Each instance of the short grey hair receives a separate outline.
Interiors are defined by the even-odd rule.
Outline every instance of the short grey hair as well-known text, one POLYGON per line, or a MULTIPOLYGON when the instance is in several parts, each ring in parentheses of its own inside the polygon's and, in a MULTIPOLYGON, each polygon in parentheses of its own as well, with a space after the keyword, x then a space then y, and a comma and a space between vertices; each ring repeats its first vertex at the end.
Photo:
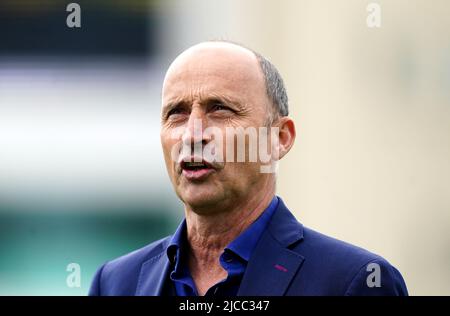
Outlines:
POLYGON ((270 99, 275 107, 277 114, 283 117, 289 115, 288 98, 284 82, 279 72, 275 66, 266 58, 260 54, 256 52, 252 51, 255 55, 258 61, 264 76, 267 94, 270 99))

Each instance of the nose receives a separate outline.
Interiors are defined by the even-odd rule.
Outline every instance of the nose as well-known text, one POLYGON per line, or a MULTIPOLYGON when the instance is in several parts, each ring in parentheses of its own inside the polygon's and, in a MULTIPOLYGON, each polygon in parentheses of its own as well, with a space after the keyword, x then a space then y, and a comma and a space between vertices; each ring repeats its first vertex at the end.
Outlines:
POLYGON ((182 141, 185 146, 189 146, 190 145, 192 149, 197 146, 195 145, 203 147, 208 141, 208 140, 204 132, 205 127, 206 129, 207 119, 204 110, 199 106, 193 106, 182 137, 182 141))

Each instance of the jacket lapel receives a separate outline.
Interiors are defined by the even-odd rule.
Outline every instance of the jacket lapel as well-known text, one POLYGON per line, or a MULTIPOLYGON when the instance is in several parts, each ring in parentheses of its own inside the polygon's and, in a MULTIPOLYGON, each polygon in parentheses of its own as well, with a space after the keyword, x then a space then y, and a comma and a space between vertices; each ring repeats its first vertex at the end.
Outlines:
POLYGON ((163 288, 169 271, 170 263, 167 257, 165 249, 160 254, 148 260, 142 264, 137 287, 136 292, 136 296, 161 296, 163 288))
POLYGON ((300 241, 303 237, 303 230, 302 226, 288 210, 280 197, 278 208, 258 243, 250 259, 238 293, 239 296, 281 296, 285 294, 292 280, 301 266, 304 257, 297 253, 290 250, 289 246, 300 241))

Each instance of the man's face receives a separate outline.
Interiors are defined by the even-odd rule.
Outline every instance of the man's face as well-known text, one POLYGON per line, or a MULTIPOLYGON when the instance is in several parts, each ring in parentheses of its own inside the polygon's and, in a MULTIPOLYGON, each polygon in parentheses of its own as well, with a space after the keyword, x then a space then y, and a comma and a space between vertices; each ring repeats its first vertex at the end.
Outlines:
MULTIPOLYGON (((260 127, 266 126, 268 114, 270 108, 263 75, 256 58, 250 51, 235 45, 224 43, 204 43, 196 46, 186 51, 177 58, 168 70, 164 83, 162 95, 161 139, 167 170, 177 194, 184 203, 198 209, 206 209, 219 205, 225 205, 246 197, 263 188, 271 175, 260 173, 260 162, 230 162, 226 160, 226 128, 253 127, 258 131, 260 127), (199 165, 186 163, 186 156, 195 157, 195 150, 188 154, 180 152, 183 143, 194 149, 194 143, 203 148, 209 144, 214 146, 213 138, 204 133, 200 139, 196 134, 200 126, 202 131, 212 127, 220 130, 224 136, 222 149, 224 161, 219 163, 204 158, 199 165), (180 157, 174 157, 173 152, 180 153, 180 157)), ((233 147, 235 154, 237 144, 233 147)))

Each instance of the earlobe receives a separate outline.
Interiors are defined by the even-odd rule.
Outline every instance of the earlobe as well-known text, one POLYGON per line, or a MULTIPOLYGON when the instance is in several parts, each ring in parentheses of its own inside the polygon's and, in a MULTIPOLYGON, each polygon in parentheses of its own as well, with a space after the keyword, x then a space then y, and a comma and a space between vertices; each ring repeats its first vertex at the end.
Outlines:
POLYGON ((279 127, 278 137, 279 159, 283 158, 290 150, 295 142, 296 134, 295 123, 291 118, 287 117, 282 117, 279 121, 278 127, 279 127))

